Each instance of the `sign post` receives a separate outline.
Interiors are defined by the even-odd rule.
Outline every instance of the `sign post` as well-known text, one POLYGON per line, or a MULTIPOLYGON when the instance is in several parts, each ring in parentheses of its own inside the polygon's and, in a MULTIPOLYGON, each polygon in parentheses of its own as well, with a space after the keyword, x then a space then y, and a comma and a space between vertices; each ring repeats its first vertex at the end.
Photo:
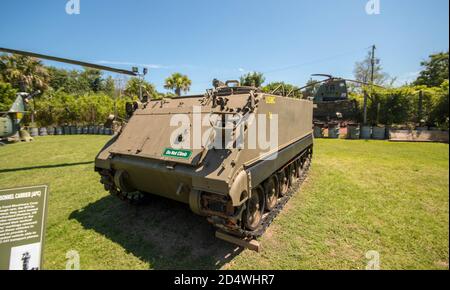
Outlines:
POLYGON ((0 270, 37 270, 42 269, 45 225, 47 209, 48 185, 0 190, 0 270))

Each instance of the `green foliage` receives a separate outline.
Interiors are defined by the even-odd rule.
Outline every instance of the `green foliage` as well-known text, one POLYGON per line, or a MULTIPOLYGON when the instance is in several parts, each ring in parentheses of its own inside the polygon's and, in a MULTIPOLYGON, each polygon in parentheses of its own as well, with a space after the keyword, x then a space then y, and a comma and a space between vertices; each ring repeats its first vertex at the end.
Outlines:
POLYGON ((68 71, 64 69, 60 69, 53 67, 48 67, 47 70, 48 71, 50 80, 49 81, 49 86, 55 90, 63 90, 66 92, 68 92, 66 88, 68 85, 70 79, 69 76, 69 71, 68 71))
POLYGON ((449 128, 449 80, 447 80, 442 83, 440 87, 437 91, 436 95, 433 100, 433 105, 431 110, 429 114, 430 118, 430 122, 439 127, 448 130, 449 128))
POLYGON ((98 70, 88 68, 84 68, 84 71, 73 70, 69 71, 68 70, 49 67, 48 70, 50 77, 49 86, 55 91, 62 91, 66 93, 80 95, 92 93, 103 93, 113 97, 115 93, 115 85, 112 77, 104 78, 102 72, 98 70))
POLYGON ((190 90, 190 86, 192 85, 192 81, 188 78, 188 76, 180 74, 181 73, 175 73, 165 80, 165 83, 164 88, 168 89, 169 90, 174 90, 176 96, 181 96, 182 91, 186 93, 190 90))
POLYGON ((133 102, 139 100, 136 98, 127 97, 123 97, 116 100, 116 112, 118 117, 123 120, 124 119, 126 119, 126 103, 129 102, 133 102))
POLYGON ((71 124, 76 125, 102 124, 107 120, 108 116, 116 112, 120 118, 125 118, 125 104, 134 100, 128 97, 116 99, 116 101, 104 93, 94 94, 93 93, 80 96, 71 95, 61 91, 48 93, 36 100, 35 104, 36 118, 37 123, 41 126, 46 126, 71 124))
POLYGON ((96 93, 101 91, 102 87, 102 72, 99 70, 94 69, 90 68, 84 68, 84 70, 80 75, 80 81, 85 82, 92 92, 96 93))
POLYGON ((371 98, 368 103, 368 120, 375 125, 378 123, 385 124, 401 124, 415 120, 415 98, 417 98, 417 93, 413 88, 407 87, 401 87, 403 88, 387 89, 375 89, 370 94, 371 98))
MULTIPOLYGON (((121 118, 125 118, 125 103, 137 99, 141 84, 143 89, 143 94, 153 99, 178 97, 183 92, 188 92, 192 83, 186 75, 175 73, 165 80, 165 88, 174 91, 166 94, 159 94, 151 83, 132 77, 128 82, 125 89, 125 97, 115 100, 116 92, 115 83, 112 77, 104 78, 102 72, 94 69, 86 68, 82 71, 60 69, 52 67, 45 67, 39 60, 28 57, 13 55, 0 55, 0 111, 7 111, 14 102, 17 90, 32 92, 36 90, 46 91, 43 96, 36 98, 36 121, 42 126, 70 124, 88 124, 103 123, 109 114, 117 113, 121 118)), ((423 121, 429 126, 435 126, 448 129, 449 123, 448 62, 449 52, 431 55, 429 60, 422 63, 424 69, 416 82, 416 86, 408 86, 384 89, 376 88, 368 92, 370 96, 368 103, 368 119, 370 123, 393 124, 418 123, 423 121), (422 113, 419 112, 419 92, 422 92, 422 113)), ((301 98, 303 93, 296 91, 297 87, 293 85, 280 82, 273 82, 262 88, 264 92, 271 92, 281 85, 278 94, 287 95, 292 92, 290 96, 301 98)), ((363 61, 356 64, 355 69, 355 75, 358 80, 369 83, 370 79, 371 58, 369 54, 363 61)), ((265 80, 263 73, 253 72, 240 77, 241 85, 261 87, 265 80)), ((375 83, 384 84, 390 77, 382 71, 379 59, 377 59, 375 69, 375 83)), ((363 91, 368 88, 358 88, 350 92, 350 98, 356 100, 359 105, 359 114, 362 118, 363 91)), ((305 91, 304 96, 311 94, 314 88, 310 87, 305 91)))
MULTIPOLYGON (((126 118, 125 107, 126 102, 135 101, 139 93, 139 79, 133 77, 128 84, 125 97, 114 100, 115 94, 115 84, 112 77, 103 78, 101 71, 87 68, 83 71, 59 69, 54 67, 44 68, 40 62, 29 58, 2 56, 1 69, 1 78, 16 83, 25 80, 34 88, 38 87, 40 75, 36 78, 27 76, 43 68, 46 74, 45 93, 36 99, 32 108, 36 112, 35 121, 40 126, 61 126, 67 124, 87 125, 104 123, 109 115, 117 113, 120 118, 126 118)), ((16 92, 10 84, 0 82, 0 111, 7 111, 14 100, 16 92)), ((144 82, 144 93, 153 98, 160 98, 152 84, 144 82)))
POLYGON ((78 117, 74 110, 76 106, 76 100, 74 96, 65 93, 61 91, 48 93, 42 96, 35 101, 34 111, 36 111, 36 119, 37 123, 41 126, 58 125, 63 125, 70 122, 78 117))
POLYGON ((283 82, 272 82, 274 83, 270 83, 266 86, 262 88, 263 92, 270 93, 271 93, 275 90, 278 90, 274 93, 276 94, 285 96, 289 95, 289 97, 298 98, 302 98, 302 94, 299 90, 298 91, 299 87, 289 84, 287 84, 283 82))
POLYGON ((314 97, 314 95, 317 90, 320 86, 321 84, 318 83, 312 79, 311 79, 305 84, 309 87, 307 87, 303 90, 303 94, 305 98, 314 97))
POLYGON ((159 98, 158 94, 154 86, 154 85, 139 78, 134 77, 129 80, 126 85, 125 94, 126 95, 131 98, 138 98, 140 94, 140 88, 142 85, 142 94, 143 96, 147 96, 150 98, 155 99, 159 98))
POLYGON ((357 92, 351 91, 349 91, 349 99, 355 101, 357 106, 357 112, 356 116, 358 121, 362 122, 363 120, 363 110, 364 98, 363 94, 357 92))
MULTIPOLYGON (((449 52, 431 55, 429 60, 421 63, 424 68, 414 86, 405 86, 398 88, 373 88, 375 89, 362 88, 371 96, 368 100, 368 121, 373 124, 379 123, 386 124, 424 123, 429 126, 448 129, 449 125, 449 113, 448 72, 449 52), (422 94, 422 105, 419 104, 420 94, 422 94), (419 111, 420 106, 423 109, 419 111)), ((370 82, 370 53, 363 62, 357 64, 355 68, 355 77, 359 80, 365 82, 370 82)), ((389 78, 383 73, 378 59, 375 71, 375 83, 382 84, 389 78)), ((357 90, 353 90, 350 94, 350 98, 356 100, 360 106, 360 115, 362 115, 363 94, 357 90)))
MULTIPOLYGON (((449 82, 445 81, 441 86, 437 87, 415 86, 406 86, 398 88, 376 88, 370 89, 366 87, 364 89, 369 96, 368 101, 368 122, 375 125, 378 123, 388 125, 395 124, 418 123, 424 121, 427 126, 438 127, 448 130, 449 108, 449 99, 448 86, 449 82), (421 92, 422 94, 422 115, 419 111, 419 98, 421 92)), ((362 116, 363 110, 363 94, 350 93, 350 98, 356 100, 359 105, 360 116, 362 116)))
POLYGON ((262 85, 265 81, 265 77, 264 77, 263 73, 255 72, 251 72, 241 77, 240 80, 241 85, 246 86, 252 86, 260 88, 262 85))
MULTIPOLYGON (((139 95, 139 88, 142 82, 137 78, 132 78, 127 84, 124 97, 116 99, 116 89, 114 79, 110 76, 104 78, 102 71, 85 67, 83 71, 62 69, 53 67, 45 67, 38 59, 14 55, 0 55, 0 62, 0 87, 0 111, 7 111, 15 100, 16 89, 31 92, 38 89, 44 92, 43 96, 37 97, 30 109, 36 112, 35 120, 38 125, 45 126, 72 124, 84 125, 104 123, 110 114, 116 114, 121 118, 126 118, 125 107, 126 102, 135 101, 139 95)), ((176 92, 188 91, 192 82, 186 76, 175 74, 171 78, 176 92)), ((162 97, 151 83, 143 81, 143 94, 153 99, 158 99, 162 97)))
POLYGON ((110 76, 108 77, 102 81, 101 86, 101 91, 108 95, 109 96, 114 96, 116 92, 114 79, 110 76))
POLYGON ((424 85, 430 87, 437 87, 441 85, 444 81, 449 79, 449 52, 434 54, 429 56, 429 60, 421 62, 421 64, 424 68, 420 75, 414 84, 418 85, 424 85))
POLYGON ((32 92, 38 90, 44 91, 48 88, 49 76, 46 68, 42 63, 42 62, 35 58, 17 55, 12 55, 6 54, 0 56, 0 74, 2 80, 11 84, 14 88, 24 92, 32 92))
POLYGON ((0 81, 0 113, 1 111, 5 112, 8 111, 14 102, 16 98, 17 90, 13 89, 12 87, 9 83, 5 83, 0 81))

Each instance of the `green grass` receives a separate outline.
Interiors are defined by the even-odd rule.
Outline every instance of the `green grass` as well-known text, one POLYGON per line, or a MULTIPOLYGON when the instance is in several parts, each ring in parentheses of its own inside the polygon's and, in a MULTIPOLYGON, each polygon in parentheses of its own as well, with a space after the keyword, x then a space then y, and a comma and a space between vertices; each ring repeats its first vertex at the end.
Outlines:
POLYGON ((444 144, 393 143, 374 141, 316 140, 314 163, 309 177, 299 193, 293 198, 262 239, 263 249, 261 253, 238 250, 233 246, 214 238, 214 232, 203 218, 191 214, 188 206, 156 197, 148 206, 134 207, 123 203, 108 195, 99 183, 97 174, 93 172, 93 158, 109 137, 99 136, 63 136, 38 138, 36 142, 10 145, 0 148, 0 188, 29 185, 50 184, 49 211, 45 251, 45 269, 65 269, 67 251, 76 250, 80 253, 82 269, 351 269, 364 269, 367 263, 366 252, 372 250, 380 252, 382 269, 448 269, 449 246, 449 146, 444 144))

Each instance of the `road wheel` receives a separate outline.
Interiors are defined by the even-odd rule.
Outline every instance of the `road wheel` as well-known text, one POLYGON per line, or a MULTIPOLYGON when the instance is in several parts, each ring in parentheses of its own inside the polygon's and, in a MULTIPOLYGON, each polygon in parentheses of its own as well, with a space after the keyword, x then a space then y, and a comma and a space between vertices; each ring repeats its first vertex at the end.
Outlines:
POLYGON ((289 179, 287 174, 285 173, 289 170, 284 170, 280 173, 279 178, 279 182, 280 184, 279 189, 280 187, 279 194, 282 198, 283 197, 288 193, 289 189, 289 179))
POLYGON ((244 224, 245 228, 251 231, 257 230, 261 224, 264 211, 264 197, 263 188, 259 187, 254 189, 251 196, 247 202, 247 206, 244 215, 244 224))
POLYGON ((305 167, 311 166, 310 165, 312 161, 312 154, 310 153, 308 153, 305 160, 305 167))
POLYGON ((277 203, 279 195, 279 190, 277 178, 273 176, 266 182, 265 187, 265 199, 266 211, 270 211, 274 209, 277 203))
POLYGON ((297 180, 297 171, 295 167, 295 163, 294 163, 287 168, 289 176, 289 186, 292 186, 297 180))
POLYGON ((304 163, 303 159, 299 159, 296 164, 297 168, 297 173, 299 179, 303 174, 304 170, 304 163))

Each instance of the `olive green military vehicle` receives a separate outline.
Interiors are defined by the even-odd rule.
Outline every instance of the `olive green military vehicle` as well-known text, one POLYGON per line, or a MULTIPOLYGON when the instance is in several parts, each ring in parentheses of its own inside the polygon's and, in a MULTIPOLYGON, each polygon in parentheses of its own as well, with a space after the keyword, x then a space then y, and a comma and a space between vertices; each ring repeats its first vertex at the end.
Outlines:
POLYGON ((315 74, 311 76, 325 77, 326 79, 322 81, 316 81, 300 89, 301 90, 311 87, 317 87, 313 89, 313 95, 309 96, 313 101, 315 105, 313 116, 315 122, 338 122, 338 123, 350 121, 356 121, 357 117, 357 101, 349 99, 348 86, 347 82, 350 82, 362 84, 362 83, 355 80, 344 79, 324 74, 315 74))
POLYGON ((37 91, 31 94, 23 92, 16 94, 16 98, 14 102, 10 108, 7 112, 0 112, 0 145, 3 145, 2 140, 6 140, 20 132, 23 119, 25 114, 27 114, 28 104, 36 95, 40 94, 40 91, 37 91))
MULTIPOLYGON (((310 165, 313 152, 313 102, 270 94, 262 93, 258 88, 241 86, 237 81, 222 82, 214 81, 214 88, 201 95, 149 101, 143 96, 140 102, 127 105, 128 120, 98 154, 95 161, 95 169, 101 176, 105 189, 125 200, 138 201, 151 195, 158 195, 188 204, 194 213, 207 217, 208 221, 221 230, 240 237, 258 237, 263 233, 297 189, 305 177, 310 165)), ((9 53, 88 67, 142 78, 146 71, 140 75, 135 67, 132 71, 31 52, 0 47, 0 52, 9 53)))
POLYGON ((346 126, 345 124, 357 122, 360 117, 358 114, 358 104, 356 100, 352 100, 349 96, 349 82, 361 86, 373 86, 380 87, 380 86, 356 80, 341 78, 326 74, 313 74, 312 77, 324 77, 327 79, 320 81, 315 81, 299 89, 307 98, 312 99, 315 105, 313 116, 315 123, 331 123, 336 122, 346 126), (310 91, 306 93, 305 89, 309 89, 310 91))
POLYGON ((214 88, 201 95, 147 101, 127 106, 130 119, 96 157, 95 168, 100 175, 105 189, 125 200, 138 200, 149 195, 157 195, 188 204, 195 214, 204 216, 218 229, 239 237, 258 237, 264 232, 303 180, 310 165, 313 151, 313 102, 263 93, 258 88, 241 86, 237 81, 230 81, 225 84, 215 80, 214 88), (269 139, 277 139, 263 149, 253 139, 269 139), (202 136, 200 145, 195 145, 195 137, 202 136))

